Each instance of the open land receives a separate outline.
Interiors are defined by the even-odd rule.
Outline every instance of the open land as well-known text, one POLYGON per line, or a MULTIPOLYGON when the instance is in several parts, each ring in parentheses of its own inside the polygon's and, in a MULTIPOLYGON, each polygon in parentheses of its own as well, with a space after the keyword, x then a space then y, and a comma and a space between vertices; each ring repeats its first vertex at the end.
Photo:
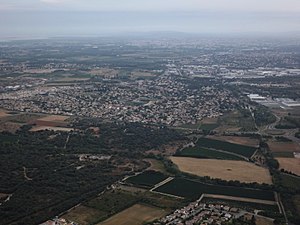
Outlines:
POLYGON ((34 127, 29 130, 33 132, 44 130, 48 130, 59 131, 69 132, 75 129, 71 128, 61 127, 43 126, 34 126, 34 127))
POLYGON ((201 158, 205 158, 210 159, 208 158, 216 159, 235 160, 245 160, 237 155, 236 155, 221 151, 215 150, 199 147, 188 147, 175 154, 177 155, 175 156, 190 157, 201 158))
POLYGON ((243 145, 247 146, 256 147, 259 145, 259 140, 255 138, 246 137, 232 136, 208 136, 209 138, 217 140, 229 142, 235 144, 243 145))
POLYGON ((54 121, 64 121, 68 119, 69 118, 68 116, 54 115, 49 115, 44 117, 43 117, 38 120, 53 122, 54 121))
POLYGON ((253 155, 257 148, 248 146, 237 144, 235 144, 228 142, 217 140, 212 139, 208 138, 199 138, 197 144, 196 142, 196 146, 200 146, 202 147, 216 149, 232 153, 240 155, 244 157, 249 157, 249 158, 253 155))
POLYGON ((139 204, 136 204, 131 207, 111 217, 105 221, 101 223, 97 224, 98 225, 117 225, 115 224, 122 225, 129 225, 127 224, 134 225, 141 225, 147 222, 150 222, 163 216, 167 214, 168 212, 159 208, 151 206, 139 204))
POLYGON ((147 171, 132 177, 130 177, 127 179, 126 180, 127 183, 149 187, 153 187, 156 184, 161 182, 167 178, 167 176, 161 173, 160 172, 147 170, 147 171))
POLYGON ((277 142, 272 141, 268 142, 268 144, 269 147, 272 152, 300 152, 300 146, 297 144, 293 142, 277 142))
POLYGON ((226 186, 218 185, 207 184, 187 179, 179 178, 175 178, 167 183, 153 190, 154 191, 182 197, 195 198, 199 198, 203 194, 214 194, 231 196, 238 197, 243 197, 257 199, 267 200, 274 201, 274 194, 272 191, 268 191, 255 189, 251 189, 239 187, 226 186))
POLYGON ((269 171, 265 168, 260 167, 252 163, 247 162, 243 161, 223 160, 207 159, 200 159, 184 157, 171 157, 172 162, 178 166, 181 171, 193 174, 200 176, 208 176, 212 178, 217 178, 227 180, 237 180, 241 182, 250 183, 254 182, 261 183, 272 184, 272 180, 269 171), (253 174, 257 174, 254 177, 253 174))
POLYGON ((167 172, 164 165, 162 161, 156 159, 152 159, 151 158, 143 160, 146 161, 150 163, 150 167, 147 168, 147 170, 151 170, 158 171, 164 173, 166 173, 167 172))
POLYGON ((0 110, 0 118, 6 117, 10 115, 6 112, 8 111, 3 110, 0 110))
POLYGON ((68 213, 62 217, 68 220, 73 221, 81 225, 87 225, 91 224, 95 222, 101 218, 105 216, 105 212, 89 207, 81 205, 72 210, 68 213))
POLYGON ((291 172, 300 176, 300 158, 276 158, 278 161, 281 169, 283 169, 287 171, 291 172))

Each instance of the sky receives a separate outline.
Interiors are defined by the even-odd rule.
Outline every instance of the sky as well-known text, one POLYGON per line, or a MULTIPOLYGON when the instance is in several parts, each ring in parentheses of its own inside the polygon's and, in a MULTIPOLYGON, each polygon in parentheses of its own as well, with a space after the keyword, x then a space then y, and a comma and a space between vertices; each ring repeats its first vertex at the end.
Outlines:
POLYGON ((127 33, 134 32, 181 32, 205 34, 228 34, 232 33, 281 34, 291 35, 295 33, 300 33, 300 0, 0 0, 0 37, 43 37, 66 36, 86 36, 127 33))

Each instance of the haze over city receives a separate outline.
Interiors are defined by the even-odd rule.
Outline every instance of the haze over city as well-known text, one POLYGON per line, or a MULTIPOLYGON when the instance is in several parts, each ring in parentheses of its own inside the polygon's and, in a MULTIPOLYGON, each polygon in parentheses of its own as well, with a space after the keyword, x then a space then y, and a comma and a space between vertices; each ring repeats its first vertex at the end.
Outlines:
POLYGON ((278 33, 283 35, 287 32, 293 35, 300 33, 300 1, 296 0, 214 0, 210 1, 204 0, 150 0, 36 0, 2 0, 0 3, 0 20, 1 38, 12 37, 20 38, 25 37, 82 36, 94 36, 134 32, 181 32, 207 34, 241 34, 245 33, 258 34, 271 34, 278 33))

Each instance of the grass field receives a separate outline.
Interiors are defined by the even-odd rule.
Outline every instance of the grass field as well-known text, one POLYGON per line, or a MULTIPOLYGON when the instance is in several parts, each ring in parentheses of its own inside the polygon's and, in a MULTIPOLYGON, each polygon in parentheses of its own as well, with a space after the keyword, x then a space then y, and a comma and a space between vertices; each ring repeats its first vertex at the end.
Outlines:
POLYGON ((158 171, 163 173, 167 173, 167 172, 163 163, 161 160, 154 159, 148 158, 150 159, 145 159, 145 161, 149 162, 151 164, 149 168, 147 169, 150 170, 158 171))
POLYGON ((167 178, 168 176, 165 175, 157 171, 153 171, 149 170, 142 173, 132 177, 130 177, 125 181, 128 183, 134 184, 139 186, 143 186, 151 188, 152 187, 156 184, 161 182, 167 178))
POLYGON ((176 154, 178 156, 191 157, 200 158, 215 159, 234 160, 244 160, 244 159, 235 155, 224 153, 226 152, 222 152, 216 151, 201 147, 190 147, 183 149, 181 152, 176 154))
POLYGON ((227 196, 241 197, 258 199, 274 201, 274 195, 272 191, 268 191, 255 189, 248 189, 240 187, 236 187, 216 185, 212 185, 198 182, 182 178, 175 178, 169 182, 155 189, 154 191, 173 195, 182 197, 193 198, 193 199, 198 198, 204 193, 210 194, 229 195, 227 196))
POLYGON ((146 223, 146 222, 150 222, 154 220, 162 217, 166 215, 168 212, 159 208, 142 204, 136 204, 131 207, 111 217, 103 222, 96 224, 99 225, 142 225, 146 223))
POLYGON ((229 142, 235 144, 248 146, 253 147, 258 147, 259 145, 259 140, 256 138, 245 137, 233 136, 209 136, 207 137, 213 139, 217 140, 229 142))
POLYGON ((300 158, 276 158, 276 160, 278 160, 280 168, 298 175, 300 176, 300 158))
POLYGON ((297 144, 293 142, 280 142, 271 141, 267 142, 268 145, 270 150, 273 152, 300 152, 300 146, 297 144))
POLYGON ((296 192, 300 192, 300 178, 298 177, 293 176, 288 174, 282 173, 280 173, 279 177, 280 181, 279 181, 281 186, 288 188, 295 191, 296 192))
POLYGON ((199 129, 206 130, 210 131, 216 129, 219 125, 215 123, 210 123, 212 124, 206 123, 208 124, 204 123, 200 125, 199 128, 199 129))
POLYGON ((273 152, 273 155, 276 159, 277 157, 282 158, 294 158, 294 156, 293 152, 273 152))
POLYGON ((235 144, 228 142, 210 139, 208 138, 200 138, 196 144, 197 146, 209 148, 218 149, 225 151, 230 152, 244 156, 250 158, 256 150, 256 148, 254 147, 247 146, 243 145, 235 144))
POLYGON ((229 181, 232 180, 237 180, 241 182, 250 183, 256 182, 261 183, 272 184, 272 180, 269 171, 265 168, 260 167, 252 163, 247 162, 243 161, 223 160, 207 159, 199 159, 184 157, 171 157, 172 162, 176 164, 180 170, 184 172, 189 173, 200 176, 208 176, 212 178, 217 178, 229 181), (255 176, 252 175, 255 174, 255 176))
POLYGON ((105 218, 106 214, 106 213, 96 209, 81 205, 72 210, 68 213, 63 216, 63 218, 77 223, 81 225, 87 225, 92 224, 97 222, 102 219, 100 218, 105 218))

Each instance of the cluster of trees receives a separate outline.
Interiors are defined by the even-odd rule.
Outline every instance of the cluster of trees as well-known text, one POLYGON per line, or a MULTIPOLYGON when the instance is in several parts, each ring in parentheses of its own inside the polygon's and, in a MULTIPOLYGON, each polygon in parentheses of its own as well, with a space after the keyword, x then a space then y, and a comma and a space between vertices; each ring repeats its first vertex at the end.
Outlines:
POLYGON ((255 123, 259 126, 267 125, 275 122, 276 120, 276 118, 270 111, 267 107, 260 105, 258 105, 254 111, 254 115, 255 123))
POLYGON ((119 160, 131 162, 138 167, 145 151, 159 146, 172 140, 182 138, 176 131, 163 127, 151 127, 138 124, 98 124, 100 128, 100 135, 94 135, 90 130, 74 131, 69 133, 58 131, 49 131, 29 132, 30 126, 25 126, 15 134, 7 133, 0 133, 0 193, 12 194, 11 200, 0 206, 0 224, 37 224, 55 216, 82 201, 99 193, 109 185, 118 180, 128 172, 116 169, 119 160), (79 161, 79 154, 97 154, 112 155, 112 160, 83 162, 79 161), (26 167, 26 177, 24 171, 26 167))

